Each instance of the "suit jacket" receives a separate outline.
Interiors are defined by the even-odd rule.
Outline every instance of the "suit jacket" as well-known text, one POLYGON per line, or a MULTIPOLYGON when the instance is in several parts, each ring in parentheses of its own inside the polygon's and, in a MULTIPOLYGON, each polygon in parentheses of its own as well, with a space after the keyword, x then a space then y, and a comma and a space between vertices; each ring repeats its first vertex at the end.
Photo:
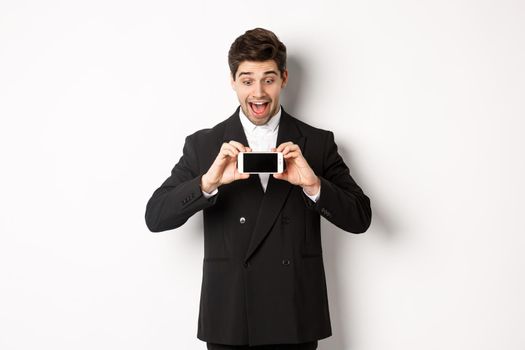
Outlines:
POLYGON ((321 182, 321 193, 317 203, 310 200, 300 187, 270 176, 266 192, 262 188, 258 175, 219 187, 218 194, 208 199, 203 196, 200 187, 201 176, 210 168, 223 143, 232 140, 248 145, 239 117, 239 106, 232 116, 210 129, 200 130, 186 137, 182 156, 172 170, 171 174, 152 195, 147 204, 145 216, 147 226, 153 233, 181 227, 195 212, 203 210, 204 250, 202 281, 197 337, 203 341, 234 345, 259 345, 309 342, 331 336, 331 328, 321 242, 320 215, 343 230, 354 233, 361 233, 367 230, 371 222, 370 200, 352 178, 348 167, 338 153, 332 132, 313 127, 293 117, 282 109, 277 141, 277 145, 290 140, 299 145, 305 158, 321 182))

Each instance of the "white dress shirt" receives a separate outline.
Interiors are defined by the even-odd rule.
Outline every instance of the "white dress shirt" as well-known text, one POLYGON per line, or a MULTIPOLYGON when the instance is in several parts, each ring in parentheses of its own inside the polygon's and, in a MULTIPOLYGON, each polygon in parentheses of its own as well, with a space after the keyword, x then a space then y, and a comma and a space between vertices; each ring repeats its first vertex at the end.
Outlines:
MULTIPOLYGON (((259 125, 253 124, 243 112, 241 107, 239 113, 240 120, 242 125, 248 142, 248 146, 252 149, 253 152, 269 152, 274 147, 278 147, 276 145, 281 114, 281 106, 277 112, 273 117, 269 119, 267 123, 263 125, 259 125)), ((258 174, 264 191, 266 190, 270 174, 258 174)), ((320 191, 314 195, 308 195, 303 188, 303 191, 312 201, 316 202, 320 196, 320 191)), ((219 192, 216 188, 213 192, 209 193, 202 191, 203 195, 208 198, 219 192)))

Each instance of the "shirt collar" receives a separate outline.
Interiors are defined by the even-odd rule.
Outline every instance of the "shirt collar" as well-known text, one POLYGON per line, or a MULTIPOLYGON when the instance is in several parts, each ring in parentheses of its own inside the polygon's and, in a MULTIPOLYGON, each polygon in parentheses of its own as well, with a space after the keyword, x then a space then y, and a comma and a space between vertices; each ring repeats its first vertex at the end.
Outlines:
POLYGON ((281 106, 279 106, 279 110, 274 116, 270 118, 266 124, 261 125, 257 125, 253 124, 243 112, 242 108, 239 108, 239 114, 240 120, 244 130, 251 132, 258 128, 265 129, 270 131, 274 131, 278 127, 281 115, 281 106))

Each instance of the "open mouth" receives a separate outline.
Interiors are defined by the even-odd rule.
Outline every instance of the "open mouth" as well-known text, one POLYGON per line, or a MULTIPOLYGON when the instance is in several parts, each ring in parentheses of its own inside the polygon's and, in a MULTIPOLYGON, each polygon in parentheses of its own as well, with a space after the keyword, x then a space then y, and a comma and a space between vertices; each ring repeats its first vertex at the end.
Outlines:
POLYGON ((250 107, 250 108, 255 115, 261 115, 265 114, 269 106, 269 102, 250 102, 248 103, 250 107))

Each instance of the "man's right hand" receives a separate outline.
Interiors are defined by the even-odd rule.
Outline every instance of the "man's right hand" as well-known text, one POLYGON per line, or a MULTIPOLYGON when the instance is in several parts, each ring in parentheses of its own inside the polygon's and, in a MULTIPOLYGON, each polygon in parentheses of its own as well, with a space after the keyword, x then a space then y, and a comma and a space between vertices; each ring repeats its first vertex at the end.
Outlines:
POLYGON ((201 177, 201 189, 205 192, 210 193, 220 186, 237 180, 249 178, 249 174, 242 174, 238 172, 237 165, 237 155, 241 152, 251 152, 251 149, 236 141, 231 141, 228 143, 223 143, 218 155, 208 171, 201 177))

